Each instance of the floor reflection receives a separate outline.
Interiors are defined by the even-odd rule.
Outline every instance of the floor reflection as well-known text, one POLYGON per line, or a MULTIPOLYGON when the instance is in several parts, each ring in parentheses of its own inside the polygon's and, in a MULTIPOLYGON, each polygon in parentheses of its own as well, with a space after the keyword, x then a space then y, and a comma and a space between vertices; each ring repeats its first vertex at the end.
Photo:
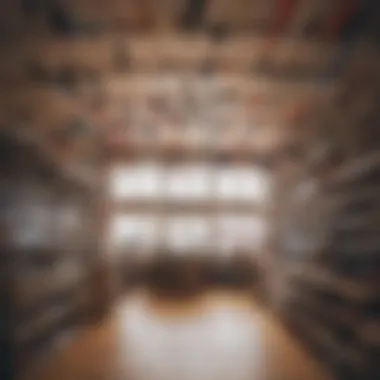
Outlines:
POLYGON ((177 302, 154 298, 146 292, 139 291, 124 300, 104 324, 84 331, 78 338, 71 342, 62 353, 44 362, 38 371, 28 373, 24 380, 72 380, 125 380, 289 380, 325 380, 329 378, 323 370, 271 314, 255 303, 251 295, 221 292, 211 292, 190 301, 177 302))
POLYGON ((166 316, 162 309, 157 312, 146 294, 129 300, 128 306, 120 313, 119 322, 122 333, 117 341, 124 347, 120 352, 129 352, 128 359, 128 367, 132 377, 140 380, 161 379, 171 380, 186 379, 251 379, 252 374, 262 372, 260 368, 264 363, 262 350, 263 346, 260 342, 260 324, 250 308, 236 302, 224 303, 213 302, 206 297, 193 302, 193 314, 188 307, 185 313, 178 305, 176 314, 170 304, 166 305, 169 311, 166 316))

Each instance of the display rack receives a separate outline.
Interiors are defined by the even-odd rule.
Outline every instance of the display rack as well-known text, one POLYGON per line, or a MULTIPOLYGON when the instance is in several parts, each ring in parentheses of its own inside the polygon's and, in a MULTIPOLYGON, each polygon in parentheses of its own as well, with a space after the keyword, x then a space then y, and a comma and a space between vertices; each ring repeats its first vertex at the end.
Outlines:
POLYGON ((2 220, 7 230, 5 237, 5 249, 1 252, 3 264, 1 268, 9 274, 1 310, 1 327, 8 330, 7 340, 11 358, 13 372, 20 370, 35 357, 37 353, 54 343, 55 338, 75 327, 81 317, 87 313, 89 298, 88 285, 91 256, 88 251, 91 243, 90 224, 85 221, 91 214, 89 208, 92 195, 91 188, 79 183, 41 149, 41 145, 32 139, 24 139, 10 131, 3 131, 0 136, 1 145, 8 146, 6 161, 2 163, 1 177, 3 193, 7 201, 2 204, 2 220), (11 316, 6 328, 6 315, 11 316))
POLYGON ((379 289, 380 259, 379 254, 380 242, 378 238, 379 230, 379 199, 373 195, 379 180, 376 174, 379 169, 378 155, 372 155, 354 161, 337 170, 334 175, 322 185, 317 196, 330 201, 329 219, 324 221, 327 235, 323 249, 306 259, 290 260, 285 258, 285 264, 288 288, 288 294, 283 313, 293 330, 332 370, 337 378, 352 379, 364 378, 369 379, 379 378, 379 371, 377 361, 380 345, 380 293, 379 289))
MULTIPOLYGON (((303 162, 292 163, 292 176, 282 189, 278 200, 284 207, 279 213, 280 237, 277 244, 276 265, 280 266, 284 280, 278 294, 281 301, 281 313, 292 329, 321 359, 331 370, 337 379, 379 379, 380 375, 378 362, 380 350, 380 204, 378 195, 380 184, 380 164, 378 132, 379 77, 376 67, 379 61, 378 51, 370 44, 362 43, 355 52, 346 71, 342 75, 337 92, 314 110, 313 114, 303 121, 303 129, 312 132, 304 142, 305 154, 303 162), (297 189, 304 184, 312 184, 308 198, 297 197, 297 189), (320 145, 326 148, 316 161, 311 148, 320 145), (286 239, 295 240, 289 245, 286 239)), ((281 175, 288 177, 284 169, 281 175)))

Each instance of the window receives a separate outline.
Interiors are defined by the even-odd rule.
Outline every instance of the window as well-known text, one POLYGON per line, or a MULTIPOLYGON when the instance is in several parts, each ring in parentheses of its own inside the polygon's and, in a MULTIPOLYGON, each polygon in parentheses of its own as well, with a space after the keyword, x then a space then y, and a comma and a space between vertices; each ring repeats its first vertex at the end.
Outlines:
POLYGON ((231 215, 227 215, 223 214, 218 216, 217 223, 217 228, 219 247, 222 252, 232 251, 236 249, 253 250, 261 248, 266 236, 266 227, 264 222, 261 218, 253 216, 231 215))
POLYGON ((158 233, 158 218, 151 215, 146 216, 142 215, 118 215, 111 220, 109 231, 109 245, 113 248, 119 249, 126 248, 148 248, 157 245, 158 233))
POLYGON ((210 221, 205 218, 194 216, 178 216, 167 218, 165 227, 164 239, 169 249, 176 251, 183 251, 197 249, 201 248, 206 250, 210 245, 211 232, 210 225, 210 221))
POLYGON ((269 192, 269 188, 268 177, 260 170, 247 166, 229 166, 218 170, 216 182, 216 195, 219 200, 226 201, 247 201, 264 202, 269 192))
POLYGON ((270 192, 270 184, 269 177, 264 171, 248 165, 232 165, 216 168, 206 164, 171 165, 164 167, 154 163, 142 163, 116 167, 111 171, 110 192, 113 199, 139 199, 160 200, 164 196, 166 200, 208 200, 212 198, 216 198, 223 202, 242 201, 262 203, 266 201, 270 192))
POLYGON ((167 198, 179 200, 180 199, 188 200, 195 199, 203 199, 211 197, 211 170, 208 166, 185 165, 170 167, 165 178, 165 189, 167 198))
POLYGON ((121 166, 114 168, 111 172, 111 180, 110 189, 111 197, 115 199, 132 198, 145 198, 152 199, 160 196, 161 186, 160 187, 161 169, 156 163, 142 163, 135 165, 121 166))
POLYGON ((232 253, 239 250, 243 250, 251 252, 262 247, 267 234, 265 222, 259 217, 248 214, 246 210, 241 210, 241 206, 254 206, 269 199, 271 187, 270 177, 265 171, 247 164, 225 165, 214 166, 208 163, 162 164, 151 162, 142 162, 114 168, 111 173, 110 191, 114 200, 130 200, 132 205, 135 200, 149 200, 149 204, 143 206, 148 215, 133 210, 133 214, 128 214, 128 204, 122 207, 126 214, 115 216, 111 222, 108 239, 110 246, 117 249, 149 250, 153 253, 159 252, 159 246, 164 246, 171 252, 181 254, 188 252, 232 253), (186 204, 187 215, 183 210, 178 215, 178 208, 186 204), (154 214, 153 206, 160 206, 160 214, 154 214), (175 202, 169 206, 170 201, 175 202), (213 203, 216 198, 217 204, 213 203))

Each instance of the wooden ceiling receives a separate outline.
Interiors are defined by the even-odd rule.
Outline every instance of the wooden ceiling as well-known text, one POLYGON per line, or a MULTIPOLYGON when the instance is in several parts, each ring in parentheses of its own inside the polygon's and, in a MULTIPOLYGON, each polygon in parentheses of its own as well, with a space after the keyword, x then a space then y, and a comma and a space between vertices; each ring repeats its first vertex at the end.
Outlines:
POLYGON ((379 52, 368 38, 356 39, 364 27, 371 29, 371 23, 361 1, 341 0, 191 0, 107 0, 76 0, 44 1, 20 0, 7 3, 9 10, 3 24, 4 35, 9 44, 4 44, 4 58, 0 64, 1 98, 0 120, 3 127, 30 129, 54 149, 69 150, 64 159, 71 154, 77 161, 107 149, 122 151, 174 147, 181 151, 190 148, 243 150, 265 155, 276 154, 298 144, 321 105, 335 98, 340 86, 340 76, 349 61, 351 66, 358 62, 378 62, 379 52), (199 141, 199 130, 208 132, 199 141))

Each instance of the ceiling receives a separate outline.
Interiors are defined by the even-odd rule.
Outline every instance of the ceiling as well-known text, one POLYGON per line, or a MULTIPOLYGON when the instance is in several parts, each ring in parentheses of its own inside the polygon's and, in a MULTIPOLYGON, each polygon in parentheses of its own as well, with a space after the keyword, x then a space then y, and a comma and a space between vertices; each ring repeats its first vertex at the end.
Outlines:
POLYGON ((1 98, 0 120, 3 126, 32 131, 46 142, 52 152, 63 152, 62 160, 91 162, 100 150, 117 151, 167 149, 205 151, 225 149, 267 156, 290 150, 299 144, 323 106, 334 100, 341 91, 341 74, 351 67, 378 61, 379 53, 375 46, 377 35, 373 27, 379 19, 370 2, 347 0, 162 0, 110 0, 8 1, 8 12, 2 25, 5 37, 4 58, 0 64, 1 98))

